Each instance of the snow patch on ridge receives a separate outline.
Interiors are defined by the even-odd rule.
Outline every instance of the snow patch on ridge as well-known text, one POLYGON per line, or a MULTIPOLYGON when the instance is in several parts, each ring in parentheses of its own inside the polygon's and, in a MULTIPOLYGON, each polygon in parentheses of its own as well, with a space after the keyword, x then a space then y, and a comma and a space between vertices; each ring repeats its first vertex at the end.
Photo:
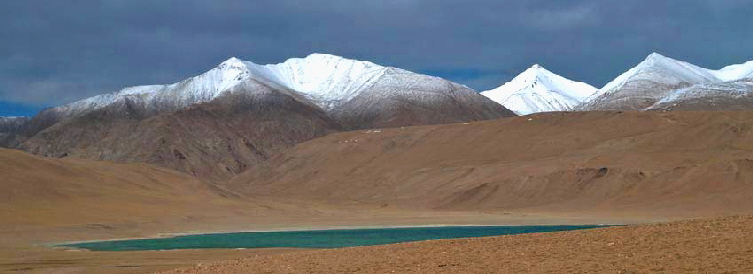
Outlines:
POLYGON ((351 100, 367 87, 373 84, 386 72, 387 68, 365 61, 356 61, 333 55, 325 54, 312 54, 305 58, 294 58, 280 64, 272 65, 266 65, 268 79, 275 81, 288 88, 302 93, 308 96, 318 105, 326 110, 334 108, 340 104, 351 100))

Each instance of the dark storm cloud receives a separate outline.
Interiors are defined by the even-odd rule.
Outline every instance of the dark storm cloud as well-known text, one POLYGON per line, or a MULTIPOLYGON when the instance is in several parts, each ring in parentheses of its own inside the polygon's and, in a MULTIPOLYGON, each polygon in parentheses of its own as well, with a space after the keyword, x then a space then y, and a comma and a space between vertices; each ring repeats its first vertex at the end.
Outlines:
POLYGON ((600 86, 634 65, 653 51, 710 68, 753 60, 753 2, 746 0, 594 1, 492 0, 472 1, 450 0, 393 0, 373 1, 327 0, 315 1, 271 0, 244 1, 228 0, 135 1, 131 0, 75 1, 8 0, 0 4, 0 101, 54 105, 132 85, 173 82, 201 73, 232 55, 259 63, 274 63, 316 52, 325 52, 446 77, 480 90, 497 86, 536 62, 561 75, 600 86))

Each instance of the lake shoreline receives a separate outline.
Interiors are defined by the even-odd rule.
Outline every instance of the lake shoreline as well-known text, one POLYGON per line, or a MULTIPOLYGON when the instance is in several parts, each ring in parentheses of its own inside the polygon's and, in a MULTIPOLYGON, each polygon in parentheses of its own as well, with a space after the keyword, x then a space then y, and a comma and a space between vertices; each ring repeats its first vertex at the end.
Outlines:
POLYGON ((604 227, 632 225, 630 224, 608 224, 584 224, 580 225, 576 224, 558 225, 499 225, 477 224, 463 224, 459 225, 453 224, 412 225, 380 226, 343 226, 304 228, 287 228, 264 230, 233 230, 221 231, 173 233, 160 233, 153 237, 110 238, 106 239, 99 239, 80 241, 60 242, 41 245, 56 248, 64 248, 68 245, 102 242, 117 241, 141 240, 165 239, 184 236, 194 236, 220 234, 247 233, 265 233, 288 232, 301 232, 324 231, 351 230, 380 229, 422 228, 462 227, 520 227, 543 226, 591 226, 604 227))
POLYGON ((197 234, 160 238, 148 238, 125 240, 113 240, 63 244, 57 247, 69 247, 94 251, 147 251, 201 249, 243 249, 266 248, 299 248, 322 249, 381 245, 430 240, 489 237, 507 235, 556 232, 611 227, 602 225, 545 225, 523 226, 493 226, 467 225, 465 226, 443 226, 397 227, 354 229, 303 230, 264 232, 244 232, 197 234))

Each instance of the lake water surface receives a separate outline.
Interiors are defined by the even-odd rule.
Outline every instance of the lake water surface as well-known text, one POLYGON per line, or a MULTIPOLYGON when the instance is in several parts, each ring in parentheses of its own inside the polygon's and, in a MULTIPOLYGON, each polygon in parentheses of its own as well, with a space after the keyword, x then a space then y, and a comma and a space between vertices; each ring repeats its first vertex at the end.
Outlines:
POLYGON ((167 238, 123 240, 91 242, 67 244, 61 246, 81 248, 96 251, 128 251, 151 250, 195 249, 216 248, 331 248, 378 245, 405 242, 439 239, 466 238, 542 232, 552 232, 594 228, 602 226, 588 225, 559 225, 557 226, 452 226, 430 227, 386 228, 352 229, 295 231, 220 233, 190 235, 167 238))

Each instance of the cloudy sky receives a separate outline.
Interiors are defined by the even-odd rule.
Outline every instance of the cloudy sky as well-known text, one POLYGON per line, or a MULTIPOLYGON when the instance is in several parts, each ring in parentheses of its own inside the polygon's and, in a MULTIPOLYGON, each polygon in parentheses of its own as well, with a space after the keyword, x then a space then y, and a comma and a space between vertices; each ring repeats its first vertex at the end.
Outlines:
POLYGON ((381 0, 364 1, 346 0, 175 0, 3 0, 0 4, 0 115, 29 115, 46 106, 52 106, 134 85, 175 82, 206 71, 232 56, 262 64, 281 62, 291 57, 302 57, 314 52, 329 53, 439 76, 482 90, 498 86, 533 64, 538 63, 560 75, 600 87, 654 52, 710 68, 753 60, 753 1, 747 0, 556 0, 381 0))

